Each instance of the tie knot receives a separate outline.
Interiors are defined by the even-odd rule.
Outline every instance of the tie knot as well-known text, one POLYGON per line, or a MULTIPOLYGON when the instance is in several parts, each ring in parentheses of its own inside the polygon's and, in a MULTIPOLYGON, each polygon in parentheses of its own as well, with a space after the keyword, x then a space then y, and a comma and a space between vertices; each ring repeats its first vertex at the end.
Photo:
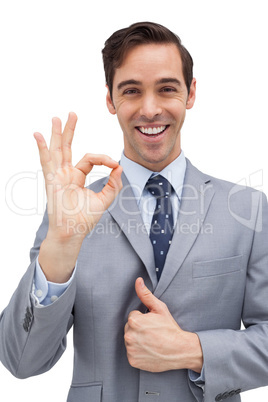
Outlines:
POLYGON ((146 184, 145 188, 156 198, 160 198, 164 197, 168 198, 171 194, 173 188, 169 181, 164 177, 160 175, 156 175, 158 176, 150 177, 146 184))

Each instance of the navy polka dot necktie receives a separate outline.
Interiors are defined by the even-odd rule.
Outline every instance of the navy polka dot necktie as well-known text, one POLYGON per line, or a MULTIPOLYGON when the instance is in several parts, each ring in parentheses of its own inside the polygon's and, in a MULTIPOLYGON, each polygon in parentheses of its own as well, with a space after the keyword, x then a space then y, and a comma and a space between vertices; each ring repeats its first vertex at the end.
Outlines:
POLYGON ((173 220, 172 207, 170 199, 170 196, 173 190, 172 186, 167 179, 160 175, 157 175, 149 179, 145 187, 156 199, 156 206, 152 220, 150 232, 150 239, 152 243, 154 252, 156 272, 159 281, 165 262, 167 253, 172 240, 173 230, 173 220))

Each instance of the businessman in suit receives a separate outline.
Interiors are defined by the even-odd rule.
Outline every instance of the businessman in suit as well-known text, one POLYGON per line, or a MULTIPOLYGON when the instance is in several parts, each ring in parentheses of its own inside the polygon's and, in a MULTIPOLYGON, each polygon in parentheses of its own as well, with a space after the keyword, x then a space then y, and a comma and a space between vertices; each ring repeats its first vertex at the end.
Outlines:
POLYGON ((152 23, 138 23, 113 34, 106 42, 103 54, 107 86, 107 106, 111 114, 116 114, 124 135, 124 151, 119 164, 107 156, 88 154, 74 167, 72 163, 71 148, 77 117, 71 112, 63 132, 59 118, 53 118, 51 140, 49 150, 41 133, 35 133, 46 184, 48 202, 47 210, 31 251, 31 263, 7 307, 0 316, 0 357, 3 364, 17 377, 24 378, 42 373, 52 368, 66 349, 66 334, 73 324, 75 357, 72 383, 67 402, 111 402, 180 401, 184 402, 239 401, 241 392, 268 384, 268 243, 268 210, 266 197, 253 189, 238 186, 201 173, 185 157, 181 149, 181 130, 187 109, 194 107, 196 82, 192 75, 192 59, 177 37, 165 27, 152 23), (98 181, 88 188, 84 187, 86 177, 94 165, 105 165, 113 170, 109 177, 98 181), (170 224, 167 230, 154 231, 158 217, 163 215, 170 224), (150 186, 152 179, 158 190, 168 183, 170 190, 156 197, 150 186), (168 234, 168 246, 156 247, 165 241, 168 234), (246 329, 241 331, 241 318, 246 329))

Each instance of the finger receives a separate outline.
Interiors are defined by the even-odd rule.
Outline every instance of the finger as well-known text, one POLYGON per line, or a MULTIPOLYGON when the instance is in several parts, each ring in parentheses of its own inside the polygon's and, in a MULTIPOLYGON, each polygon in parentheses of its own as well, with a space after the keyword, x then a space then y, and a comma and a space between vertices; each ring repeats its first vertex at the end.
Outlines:
POLYGON ((124 330, 125 334, 128 330, 129 332, 129 326, 128 321, 125 325, 124 330))
POLYGON ((34 132, 34 137, 37 143, 38 149, 39 149, 40 161, 45 179, 49 173, 54 173, 53 164, 46 142, 44 138, 41 133, 36 132, 35 134, 34 132))
POLYGON ((61 121, 59 118, 55 117, 52 120, 52 132, 49 151, 50 151, 52 161, 56 167, 60 167, 62 164, 62 126, 61 121))
POLYGON ((72 154, 71 147, 75 129, 77 121, 77 116, 74 112, 70 112, 63 132, 62 139, 62 162, 63 166, 65 165, 70 166, 72 163, 72 154))
POLYGON ((166 305, 152 294, 150 290, 146 287, 142 278, 138 278, 135 284, 135 288, 137 295, 141 301, 150 311, 150 312, 162 314, 167 311, 167 309, 166 305))
POLYGON ((127 323, 126 322, 124 329, 124 342, 126 347, 131 343, 130 340, 129 336, 130 330, 129 324, 127 323))
POLYGON ((135 320, 135 318, 136 318, 141 315, 145 315, 143 313, 138 310, 134 310, 130 312, 128 316, 128 321, 135 320))
POLYGON ((75 167, 80 170, 86 175, 91 171, 94 165, 103 165, 113 169, 119 166, 118 162, 115 161, 108 156, 107 155, 103 155, 91 154, 88 153, 81 159, 75 167))
POLYGON ((131 311, 128 316, 127 327, 129 329, 135 329, 140 327, 140 323, 139 319, 141 315, 142 317, 144 314, 137 310, 133 310, 135 311, 131 311))

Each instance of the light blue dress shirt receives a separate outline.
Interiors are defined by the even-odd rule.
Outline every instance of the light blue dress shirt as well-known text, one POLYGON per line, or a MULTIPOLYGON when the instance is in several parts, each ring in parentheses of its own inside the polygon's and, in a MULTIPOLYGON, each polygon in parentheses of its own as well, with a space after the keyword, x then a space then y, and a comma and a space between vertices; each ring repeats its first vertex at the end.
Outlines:
MULTIPOLYGON (((186 161, 183 150, 177 158, 160 172, 153 172, 129 159, 123 153, 121 157, 120 164, 123 168, 124 173, 130 183, 144 222, 147 231, 149 236, 152 219, 156 204, 156 200, 149 191, 144 188, 148 180, 152 174, 160 174, 170 182, 175 190, 172 194, 171 199, 173 214, 173 221, 175 226, 177 219, 184 180, 186 168, 186 161)), ((36 264, 36 269, 33 287, 33 294, 37 306, 40 307, 51 304, 61 296, 70 284, 75 274, 76 267, 72 276, 68 282, 60 284, 48 282, 40 266, 37 257, 36 264)), ((204 383, 204 370, 199 374, 189 370, 189 378, 203 389, 204 383)))
POLYGON ((152 174, 160 174, 168 180, 172 185, 175 191, 172 194, 170 198, 172 204, 173 218, 174 226, 175 226, 179 209, 180 202, 186 167, 186 160, 182 151, 181 154, 170 164, 160 172, 153 172, 129 159, 123 154, 122 155, 120 163, 127 178, 130 183, 139 208, 146 228, 149 235, 153 215, 155 210, 156 200, 149 191, 144 188, 152 174))

